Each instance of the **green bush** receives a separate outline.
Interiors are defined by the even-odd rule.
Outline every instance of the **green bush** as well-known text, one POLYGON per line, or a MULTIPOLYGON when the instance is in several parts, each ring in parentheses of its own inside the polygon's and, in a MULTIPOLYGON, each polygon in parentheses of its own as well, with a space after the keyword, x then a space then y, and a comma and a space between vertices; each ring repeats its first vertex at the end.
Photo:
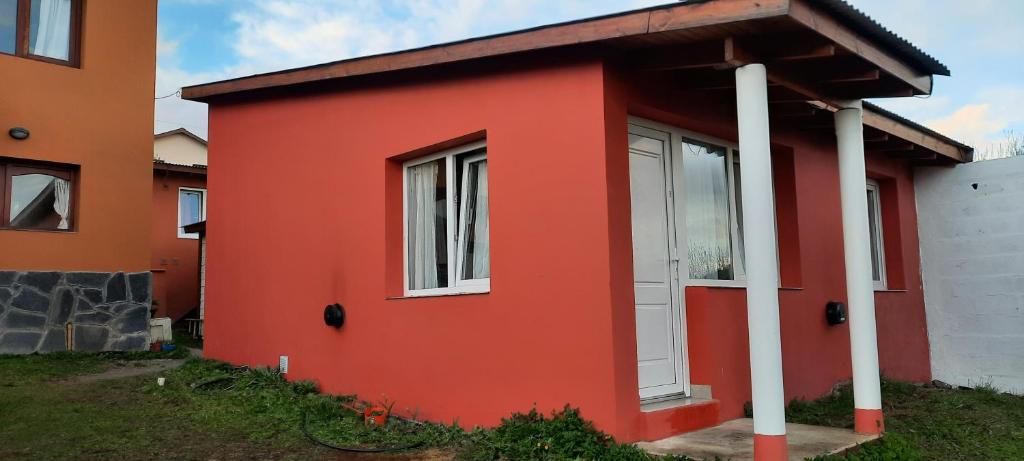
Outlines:
POLYGON ((459 454, 459 459, 476 461, 485 460, 585 460, 618 461, 645 461, 655 459, 677 460, 681 461, 689 458, 679 457, 656 458, 633 446, 616 443, 612 437, 596 429, 592 423, 582 418, 577 409, 567 406, 562 410, 547 417, 534 409, 526 413, 516 413, 502 421, 501 425, 491 430, 477 430, 470 434, 469 439, 459 454))

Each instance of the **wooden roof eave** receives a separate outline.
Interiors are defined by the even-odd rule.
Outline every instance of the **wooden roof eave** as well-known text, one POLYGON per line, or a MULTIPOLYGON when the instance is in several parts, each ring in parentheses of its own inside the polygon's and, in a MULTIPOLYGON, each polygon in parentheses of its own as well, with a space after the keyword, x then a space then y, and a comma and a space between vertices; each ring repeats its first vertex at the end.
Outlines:
MULTIPOLYGON (((582 20, 399 52, 346 60, 182 88, 182 98, 205 102, 217 96, 357 76, 404 70, 547 49, 600 42, 615 47, 627 43, 651 48, 653 42, 672 43, 685 47, 689 42, 708 38, 727 39, 732 35, 761 31, 765 28, 803 28, 829 39, 830 45, 862 58, 904 88, 907 94, 929 94, 932 86, 931 75, 896 57, 875 42, 861 35, 826 11, 813 5, 811 0, 726 0, 692 1, 684 3, 666 5, 601 17, 582 20)), ((799 74, 786 74, 785 69, 769 69, 772 80, 797 90, 810 98, 828 101, 836 98, 814 82, 802 81, 799 74)), ((727 64, 736 66, 758 61, 762 56, 749 54, 731 59, 727 64)), ((901 90, 889 96, 906 95, 901 90)), ((880 95, 865 93, 864 97, 880 95)))

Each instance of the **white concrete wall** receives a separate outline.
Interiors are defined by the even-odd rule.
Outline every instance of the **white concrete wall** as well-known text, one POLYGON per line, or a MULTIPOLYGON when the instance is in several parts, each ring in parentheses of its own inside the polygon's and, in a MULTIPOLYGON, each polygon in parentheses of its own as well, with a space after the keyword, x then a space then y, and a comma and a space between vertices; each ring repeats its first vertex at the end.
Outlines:
POLYGON ((164 161, 172 164, 189 166, 198 165, 207 165, 207 146, 184 134, 179 134, 172 135, 154 139, 154 159, 164 161))
POLYGON ((1024 156, 960 165, 954 168, 929 167, 917 170, 915 180, 920 232, 922 266, 933 377, 948 383, 973 386, 988 383, 1005 391, 1024 393, 1024 156))

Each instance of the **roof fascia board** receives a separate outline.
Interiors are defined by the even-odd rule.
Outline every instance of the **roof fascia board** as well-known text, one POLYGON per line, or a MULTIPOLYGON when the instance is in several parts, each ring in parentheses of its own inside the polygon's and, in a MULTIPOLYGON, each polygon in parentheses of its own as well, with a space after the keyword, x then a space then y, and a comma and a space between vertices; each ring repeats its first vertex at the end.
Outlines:
POLYGON ((790 0, 789 16, 802 25, 817 32, 840 46, 877 66, 883 71, 901 80, 922 94, 931 94, 933 79, 932 75, 917 70, 889 54, 831 16, 814 8, 805 0, 790 0))
POLYGON ((609 39, 763 18, 786 15, 791 0, 718 0, 686 3, 599 18, 546 26, 528 30, 399 52, 354 59, 182 88, 182 99, 203 101, 218 95, 391 71, 411 69, 433 65, 576 44, 590 43, 609 39))
POLYGON ((959 147, 919 129, 908 125, 869 108, 864 108, 863 113, 863 121, 865 125, 895 136, 959 162, 971 162, 970 152, 965 152, 959 147))

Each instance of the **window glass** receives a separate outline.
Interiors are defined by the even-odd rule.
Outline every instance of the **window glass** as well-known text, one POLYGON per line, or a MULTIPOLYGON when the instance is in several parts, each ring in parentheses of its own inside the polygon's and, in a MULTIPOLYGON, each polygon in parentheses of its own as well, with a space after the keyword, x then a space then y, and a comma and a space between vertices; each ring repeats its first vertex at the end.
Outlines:
POLYGON ((882 282, 882 262, 883 260, 882 255, 883 247, 880 234, 881 224, 878 190, 876 185, 869 183, 867 191, 868 218, 869 220, 869 232, 871 243, 871 252, 872 274, 873 280, 877 282, 882 282))
POLYGON ((739 267, 745 267, 744 239, 743 228, 742 206, 741 171, 739 151, 733 150, 733 194, 735 206, 735 217, 737 224, 736 248, 735 255, 739 267))
POLYGON ((14 175, 10 176, 11 186, 11 194, 8 221, 11 227, 22 228, 67 230, 70 226, 70 182, 64 179, 45 174, 34 173, 14 175))
POLYGON ((489 278, 489 206, 487 192, 487 160, 480 155, 465 160, 463 166, 462 185, 460 193, 460 230, 458 235, 459 247, 459 280, 468 280, 489 278))
POLYGON ((730 208, 729 174, 727 149, 683 138, 682 147, 684 185, 686 196, 686 227, 689 255, 689 273, 691 279, 731 280, 735 279, 730 208))
POLYGON ((29 53, 34 55, 47 57, 65 61, 69 61, 72 0, 32 0, 30 8, 29 43, 29 53))
POLYGON ((195 190, 179 190, 179 227, 182 228, 185 226, 199 222, 203 220, 203 192, 195 190))
POLYGON ((0 0, 0 52, 4 53, 15 54, 17 39, 17 8, 18 0, 0 0))
POLYGON ((406 287, 413 295, 485 292, 489 289, 490 270, 489 237, 488 166, 485 149, 480 142, 442 152, 424 161, 412 161, 405 165, 405 181, 406 287))
POLYGON ((448 286, 447 241, 447 214, 446 159, 442 158, 437 160, 409 167, 406 174, 407 193, 408 283, 409 289, 413 290, 443 287, 448 286))

